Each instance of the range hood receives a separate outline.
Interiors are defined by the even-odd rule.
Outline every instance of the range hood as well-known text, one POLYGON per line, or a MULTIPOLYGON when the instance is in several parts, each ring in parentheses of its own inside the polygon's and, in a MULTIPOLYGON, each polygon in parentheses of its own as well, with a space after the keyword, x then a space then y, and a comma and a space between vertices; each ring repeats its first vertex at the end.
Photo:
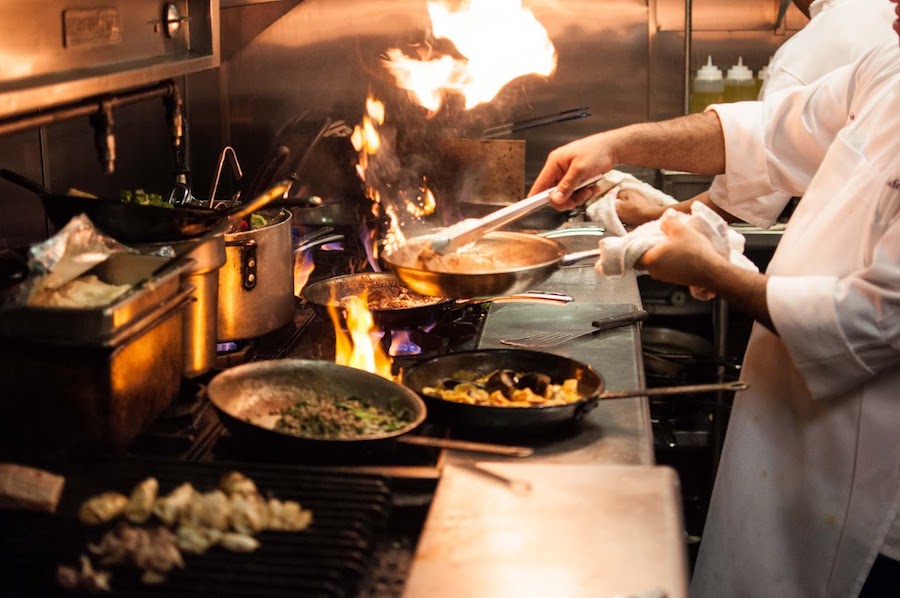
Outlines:
POLYGON ((219 0, 40 0, 4 0, 3 14, 0 18, 0 120, 6 118, 133 88, 219 66, 220 60, 219 25, 219 0))

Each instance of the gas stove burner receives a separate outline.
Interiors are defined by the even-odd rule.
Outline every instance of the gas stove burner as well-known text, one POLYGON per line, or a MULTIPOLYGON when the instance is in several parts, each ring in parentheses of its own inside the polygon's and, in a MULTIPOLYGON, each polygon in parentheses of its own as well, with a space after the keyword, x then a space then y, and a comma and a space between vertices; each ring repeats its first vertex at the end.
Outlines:
POLYGON ((390 344, 388 350, 388 354, 393 357, 402 356, 418 355, 422 353, 422 348, 412 340, 412 335, 413 331, 409 330, 395 330, 391 331, 385 331, 385 337, 390 339, 390 344))

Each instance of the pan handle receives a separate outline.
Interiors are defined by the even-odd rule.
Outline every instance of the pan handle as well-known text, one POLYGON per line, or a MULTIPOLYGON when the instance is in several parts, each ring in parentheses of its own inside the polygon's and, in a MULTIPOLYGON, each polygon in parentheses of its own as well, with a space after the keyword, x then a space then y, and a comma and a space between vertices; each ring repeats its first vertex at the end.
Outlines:
POLYGON ((8 181, 26 189, 40 196, 45 196, 50 195, 50 191, 42 185, 37 182, 18 173, 5 169, 0 169, 0 176, 8 181))
POLYGON ((600 248, 570 253, 563 256, 560 262, 560 266, 567 266, 582 260, 589 258, 599 257, 600 253, 600 248))
POLYGON ((731 391, 739 391, 746 390, 750 386, 746 383, 737 381, 733 382, 690 385, 651 388, 623 391, 605 391, 598 396, 601 400, 645 396, 656 396, 712 392, 731 391))
POLYGON ((526 457, 531 456, 534 452, 533 448, 528 447, 501 445, 467 441, 448 439, 407 435, 395 439, 399 442, 426 447, 468 451, 516 457, 526 457))

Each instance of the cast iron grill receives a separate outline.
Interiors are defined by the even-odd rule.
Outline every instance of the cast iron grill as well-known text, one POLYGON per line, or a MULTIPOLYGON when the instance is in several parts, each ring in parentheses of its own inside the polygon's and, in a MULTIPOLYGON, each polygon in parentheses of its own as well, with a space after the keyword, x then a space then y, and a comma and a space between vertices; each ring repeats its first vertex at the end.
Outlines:
POLYGON ((161 495, 186 481, 202 492, 214 489, 223 474, 234 469, 252 478, 262 493, 284 500, 295 500, 313 512, 313 524, 303 532, 263 532, 256 535, 262 546, 252 554, 232 553, 217 547, 200 556, 184 554, 185 568, 171 573, 165 583, 155 587, 139 584, 136 574, 120 568, 113 569, 113 595, 142 596, 208 595, 213 596, 295 596, 338 597, 355 595, 361 579, 370 566, 373 544, 383 529, 390 511, 391 491, 382 476, 307 467, 227 462, 207 463, 133 458, 95 462, 66 472, 67 481, 57 515, 0 510, 0 595, 73 595, 55 586, 55 569, 58 564, 77 565, 79 554, 87 554, 86 544, 100 535, 77 522, 76 513, 83 500, 101 491, 114 490, 127 494, 136 483, 151 475, 159 479, 161 495))

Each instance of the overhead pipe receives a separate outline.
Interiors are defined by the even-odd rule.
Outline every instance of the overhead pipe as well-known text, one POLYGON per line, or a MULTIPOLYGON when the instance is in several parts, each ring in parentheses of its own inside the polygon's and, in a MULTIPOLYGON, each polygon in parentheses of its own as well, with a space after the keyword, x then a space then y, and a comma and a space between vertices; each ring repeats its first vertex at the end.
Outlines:
POLYGON ((106 173, 113 173, 116 155, 113 127, 114 121, 112 112, 115 108, 155 98, 163 98, 166 102, 167 119, 171 125, 171 137, 176 163, 176 168, 183 167, 183 120, 181 95, 173 80, 166 80, 153 85, 119 93, 90 98, 73 103, 52 107, 18 115, 0 120, 0 136, 7 135, 87 116, 95 129, 95 139, 102 167, 106 173))

